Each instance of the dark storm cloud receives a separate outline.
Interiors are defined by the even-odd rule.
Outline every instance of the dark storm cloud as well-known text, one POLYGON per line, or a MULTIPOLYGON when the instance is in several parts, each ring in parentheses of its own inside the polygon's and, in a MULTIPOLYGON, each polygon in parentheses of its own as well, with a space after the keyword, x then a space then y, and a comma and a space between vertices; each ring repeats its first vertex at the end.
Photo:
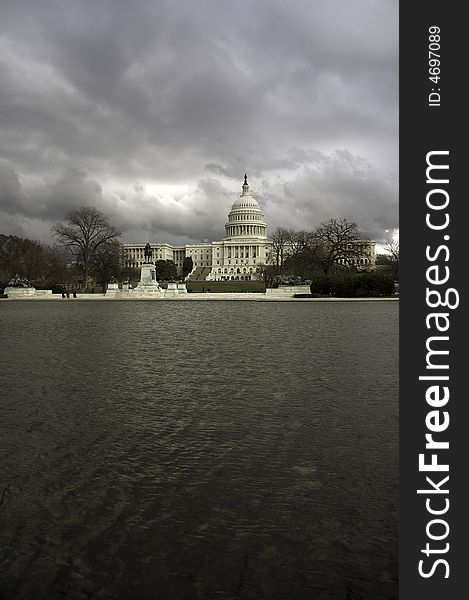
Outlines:
POLYGON ((42 231, 77 205, 93 204, 107 211, 125 233, 136 236, 148 228, 172 240, 222 237, 227 210, 238 193, 244 171, 249 173, 254 191, 261 195, 270 227, 280 224, 286 202, 290 216, 307 214, 311 219, 335 212, 354 219, 378 238, 397 223, 397 2, 360 0, 297 0, 291 4, 275 0, 122 1, 3 0, 0 10, 0 125, 2 169, 0 173, 0 217, 7 228, 15 216, 42 231), (362 171, 354 182, 352 164, 357 165, 361 155, 370 163, 365 177, 362 171), (339 147, 348 151, 347 167, 341 165, 339 147), (183 186, 168 192, 157 190, 158 186, 183 186))
POLYGON ((290 180, 273 186, 265 182, 262 194, 266 211, 274 215, 274 225, 310 230, 320 223, 332 218, 343 217, 356 222, 364 236, 380 241, 386 238, 385 231, 398 228, 398 206, 397 183, 395 176, 385 174, 376 169, 366 160, 343 150, 328 156, 319 156, 290 180))
POLYGON ((6 212, 17 212, 18 208, 22 203, 23 197, 21 184, 18 175, 12 167, 7 164, 0 162, 0 197, 2 202, 1 207, 6 212))

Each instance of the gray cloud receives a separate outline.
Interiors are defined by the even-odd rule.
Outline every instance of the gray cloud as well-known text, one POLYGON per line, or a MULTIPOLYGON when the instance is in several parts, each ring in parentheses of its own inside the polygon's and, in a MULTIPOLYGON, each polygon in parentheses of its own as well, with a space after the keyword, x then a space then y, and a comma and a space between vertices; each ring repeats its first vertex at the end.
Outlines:
POLYGON ((318 156, 315 162, 311 162, 302 169, 289 181, 280 183, 273 187, 266 182, 262 195, 265 199, 266 212, 274 214, 273 222, 278 226, 287 226, 297 229, 312 229, 323 221, 338 217, 343 217, 356 222, 363 234, 379 241, 384 239, 386 230, 398 228, 398 205, 397 182, 395 177, 379 171, 363 158, 357 157, 345 150, 338 150, 328 156, 318 156))
POLYGON ((397 107, 398 9, 395 1, 297 0, 293 5, 277 0, 138 1, 112 0, 63 2, 56 0, 3 1, 0 10, 0 78, 2 82, 0 134, 0 223, 7 234, 19 223, 25 234, 47 236, 48 227, 77 206, 92 204, 102 208, 131 241, 143 238, 147 230, 170 241, 222 237, 226 213, 237 194, 245 171, 264 207, 270 227, 288 222, 294 227, 337 215, 349 217, 379 240, 387 229, 397 227, 397 107))

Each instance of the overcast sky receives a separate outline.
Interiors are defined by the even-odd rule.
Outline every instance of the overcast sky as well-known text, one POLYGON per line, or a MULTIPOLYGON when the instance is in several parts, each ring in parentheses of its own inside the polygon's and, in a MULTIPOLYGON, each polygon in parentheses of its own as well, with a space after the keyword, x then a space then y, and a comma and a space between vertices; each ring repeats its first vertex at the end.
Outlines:
POLYGON ((244 173, 248 174, 252 193, 261 204, 270 232, 278 225, 307 230, 332 217, 352 219, 367 236, 382 242, 398 227, 398 0, 112 0, 0 0, 0 232, 51 241, 50 227, 79 206, 97 206, 122 233, 125 242, 153 241, 180 242, 222 239, 228 211, 241 190, 244 173))

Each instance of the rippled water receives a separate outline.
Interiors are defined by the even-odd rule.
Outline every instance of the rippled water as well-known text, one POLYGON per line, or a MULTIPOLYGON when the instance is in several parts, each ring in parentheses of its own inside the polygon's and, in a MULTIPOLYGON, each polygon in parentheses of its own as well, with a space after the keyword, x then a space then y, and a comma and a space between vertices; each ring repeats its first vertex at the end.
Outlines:
POLYGON ((103 599, 107 600, 252 599, 397 599, 398 304, 389 302, 336 303, 164 302, 0 302, 1 471, 0 476, 1 600, 103 599))

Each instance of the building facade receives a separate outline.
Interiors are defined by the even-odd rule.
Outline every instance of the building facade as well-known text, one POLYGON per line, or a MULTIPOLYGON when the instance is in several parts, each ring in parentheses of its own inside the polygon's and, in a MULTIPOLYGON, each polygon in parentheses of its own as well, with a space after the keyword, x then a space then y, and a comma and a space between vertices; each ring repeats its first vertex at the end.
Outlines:
MULTIPOLYGON (((190 257, 193 263, 193 276, 208 281, 225 281, 229 280, 246 281, 258 279, 257 270, 260 265, 272 264, 272 243, 268 238, 265 217, 258 203, 252 195, 245 175, 241 193, 231 207, 225 227, 225 237, 219 241, 205 242, 177 246, 165 243, 150 243, 153 250, 153 260, 169 260, 174 262, 179 273, 181 273, 184 259, 190 257)), ((358 240, 349 243, 358 245, 364 256, 353 258, 356 268, 371 268, 375 262, 375 242, 371 240, 358 240)), ((139 267, 143 264, 145 243, 123 245, 123 259, 128 266, 139 267)))
POLYGON ((337 262, 345 266, 354 267, 359 270, 364 270, 375 267, 376 261, 376 242, 373 240, 352 240, 354 241, 347 242, 344 249, 346 253, 350 253, 350 256, 338 259, 337 262))
MULTIPOLYGON (((167 244, 150 243, 153 250, 153 260, 172 260, 181 273, 184 259, 189 256, 193 262, 193 274, 197 271, 200 277, 210 281, 236 280, 247 281, 256 279, 256 272, 258 267, 269 262, 271 243, 267 236, 267 228, 264 215, 258 203, 251 194, 249 185, 245 176, 240 197, 234 202, 228 215, 228 219, 225 225, 225 236, 221 241, 204 242, 179 246, 167 244)), ((144 261, 144 243, 138 244, 123 244, 124 261, 129 265, 135 267, 140 267, 144 261)))

